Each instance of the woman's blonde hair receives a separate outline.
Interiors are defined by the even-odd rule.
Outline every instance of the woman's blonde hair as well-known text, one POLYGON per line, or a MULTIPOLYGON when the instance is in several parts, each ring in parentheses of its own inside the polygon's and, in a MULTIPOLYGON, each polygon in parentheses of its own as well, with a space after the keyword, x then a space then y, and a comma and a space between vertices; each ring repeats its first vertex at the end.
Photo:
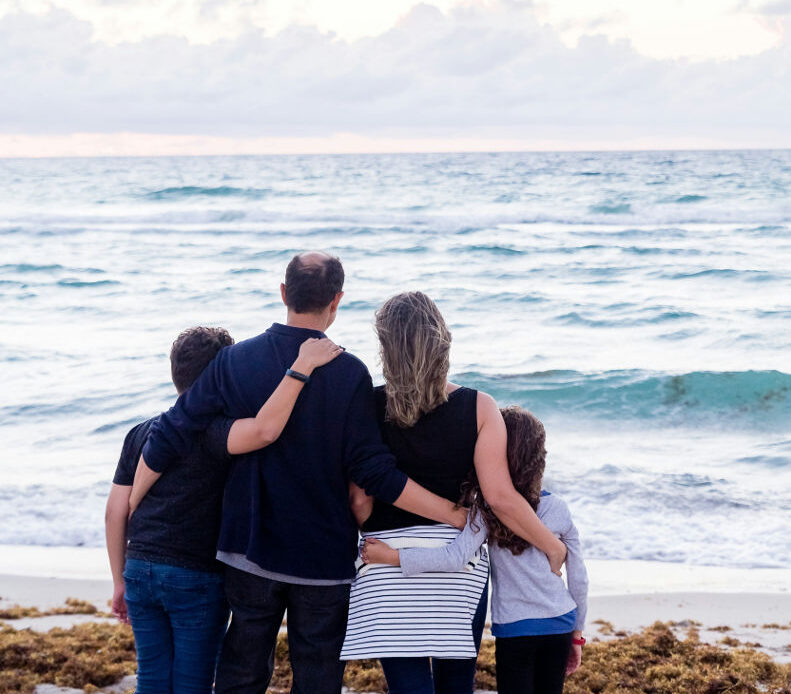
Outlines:
POLYGON ((413 426, 421 416, 433 410, 448 399, 446 390, 451 334, 438 308, 430 298, 421 292, 405 292, 389 298, 376 313, 375 327, 380 343, 380 353, 385 381, 386 405, 387 420, 404 429, 413 426))

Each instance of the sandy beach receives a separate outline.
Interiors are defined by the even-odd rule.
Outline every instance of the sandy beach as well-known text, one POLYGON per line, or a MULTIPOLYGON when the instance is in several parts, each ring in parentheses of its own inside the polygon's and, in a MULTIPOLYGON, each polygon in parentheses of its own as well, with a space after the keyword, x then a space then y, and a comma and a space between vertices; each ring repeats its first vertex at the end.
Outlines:
MULTIPOLYGON (((591 594, 587 633, 590 639, 608 640, 635 632, 658 621, 673 623, 675 632, 682 636, 691 625, 698 628, 701 641, 713 644, 749 645, 765 653, 777 662, 791 663, 791 569, 734 569, 653 562, 592 560, 588 562, 591 585, 591 594)), ((48 610, 62 605, 68 597, 92 602, 101 613, 106 612, 111 586, 105 553, 102 548, 44 547, 0 545, 0 609, 18 605, 48 610)), ((15 628, 45 632, 54 627, 67 628, 75 624, 114 621, 99 615, 74 614, 24 618, 4 621, 15 628)), ((38 692, 69 691, 39 687, 38 692)))

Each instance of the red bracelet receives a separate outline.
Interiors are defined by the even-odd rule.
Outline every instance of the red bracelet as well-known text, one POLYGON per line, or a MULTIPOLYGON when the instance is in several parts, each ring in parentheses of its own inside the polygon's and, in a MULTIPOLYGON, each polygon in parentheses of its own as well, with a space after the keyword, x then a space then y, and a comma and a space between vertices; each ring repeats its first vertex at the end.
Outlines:
POLYGON ((572 640, 572 644, 582 646, 586 644, 586 640, 583 636, 579 638, 573 638, 572 640))

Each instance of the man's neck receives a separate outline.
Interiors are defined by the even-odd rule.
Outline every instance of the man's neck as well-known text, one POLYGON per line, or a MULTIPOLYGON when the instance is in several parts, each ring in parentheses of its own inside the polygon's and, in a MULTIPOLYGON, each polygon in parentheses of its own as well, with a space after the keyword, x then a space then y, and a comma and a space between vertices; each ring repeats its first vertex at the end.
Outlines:
POLYGON ((325 331, 327 327, 327 318, 323 313, 319 314, 307 313, 295 313, 288 310, 286 325, 293 327, 314 330, 321 332, 325 331))

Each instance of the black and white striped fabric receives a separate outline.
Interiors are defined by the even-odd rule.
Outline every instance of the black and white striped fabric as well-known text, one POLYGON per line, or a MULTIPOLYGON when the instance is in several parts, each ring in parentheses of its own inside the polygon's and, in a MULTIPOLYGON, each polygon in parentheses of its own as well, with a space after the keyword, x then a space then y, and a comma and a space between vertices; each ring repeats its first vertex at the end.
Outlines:
MULTIPOLYGON (((426 656, 448 658, 468 658, 477 656, 472 634, 472 621, 488 578, 489 564, 486 549, 482 548, 475 562, 461 572, 430 572, 408 577, 403 575, 400 568, 378 564, 365 566, 359 570, 351 589, 349 616, 346 635, 340 660, 371 658, 426 656)), ((376 538, 396 548, 438 546, 451 542, 459 535, 459 531, 447 525, 411 527, 363 534, 363 540, 367 537, 376 538)))

